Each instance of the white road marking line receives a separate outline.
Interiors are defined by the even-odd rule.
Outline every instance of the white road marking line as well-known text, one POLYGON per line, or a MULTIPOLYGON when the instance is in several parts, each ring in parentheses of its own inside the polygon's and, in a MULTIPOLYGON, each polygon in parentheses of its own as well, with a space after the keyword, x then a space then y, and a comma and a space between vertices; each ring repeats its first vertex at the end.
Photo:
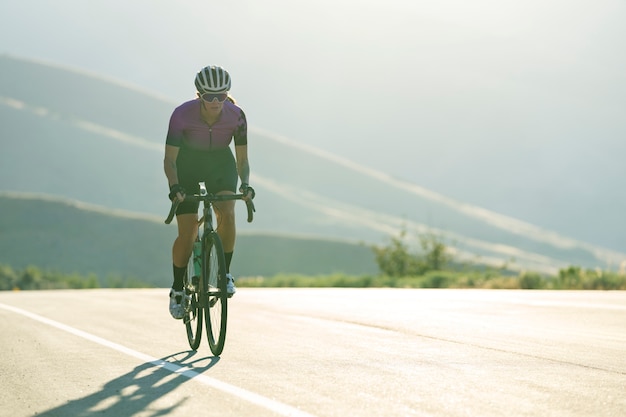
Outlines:
POLYGON ((262 407, 286 417, 317 417, 293 407, 268 398, 247 390, 204 375, 185 367, 168 362, 134 350, 94 335, 53 320, 47 318, 18 308, 0 303, 0 308, 5 309, 67 332, 74 335, 118 351, 127 355, 152 364, 165 369, 173 373, 179 374, 210 387, 238 397, 248 402, 262 407))

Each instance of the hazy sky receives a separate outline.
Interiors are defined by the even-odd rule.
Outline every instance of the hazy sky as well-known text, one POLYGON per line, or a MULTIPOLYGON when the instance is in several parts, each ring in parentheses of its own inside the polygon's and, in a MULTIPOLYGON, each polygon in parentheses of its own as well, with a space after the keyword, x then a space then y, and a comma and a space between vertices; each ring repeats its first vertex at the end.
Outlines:
POLYGON ((594 200, 602 198, 615 208, 615 219, 626 210, 626 198, 619 192, 626 170, 623 160, 626 132, 626 4, 621 0, 396 0, 374 1, 321 0, 316 2, 293 0, 236 1, 176 0, 22 0, 0 2, 0 52, 72 66, 125 81, 179 101, 192 97, 194 73, 206 64, 224 65, 233 75, 233 93, 245 110, 251 124, 336 153, 463 200, 562 231, 563 211, 583 222, 594 200), (583 203, 567 204, 572 195, 577 195, 583 203))

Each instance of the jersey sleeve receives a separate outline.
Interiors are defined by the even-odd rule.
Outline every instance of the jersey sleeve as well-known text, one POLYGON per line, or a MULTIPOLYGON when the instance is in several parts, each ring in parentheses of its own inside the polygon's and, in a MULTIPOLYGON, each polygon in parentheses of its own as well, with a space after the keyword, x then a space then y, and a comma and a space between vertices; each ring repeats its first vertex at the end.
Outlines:
POLYGON ((179 110, 180 109, 175 109, 170 118, 168 130, 166 140, 166 144, 172 146, 179 147, 182 145, 184 134, 183 123, 183 119, 179 110))
POLYGON ((235 131, 233 136, 234 140, 235 146, 247 145, 247 123, 245 113, 240 109, 239 117, 235 131))

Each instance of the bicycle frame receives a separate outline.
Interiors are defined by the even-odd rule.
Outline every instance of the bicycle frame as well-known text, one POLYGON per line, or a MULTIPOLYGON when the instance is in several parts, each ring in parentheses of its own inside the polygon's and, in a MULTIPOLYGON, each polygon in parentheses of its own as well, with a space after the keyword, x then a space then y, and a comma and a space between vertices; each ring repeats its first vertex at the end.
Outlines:
MULTIPOLYGON (((242 194, 208 194, 205 187, 204 183, 200 183, 200 194, 185 195, 184 201, 202 202, 202 216, 197 222, 198 233, 194 248, 197 242, 201 242, 201 250, 199 256, 194 250, 190 255, 190 259, 184 288, 185 294, 185 316, 183 321, 187 330, 188 340, 191 348, 196 350, 200 342, 202 331, 202 321, 204 315, 208 341, 212 352, 216 355, 220 354, 224 346, 226 330, 227 310, 227 291, 224 253, 221 241, 213 225, 213 211, 215 202, 242 199, 246 197, 242 194), (196 274, 196 260, 200 255, 200 273, 196 274)), ((171 223, 181 200, 176 199, 173 203, 165 224, 171 223)), ((255 209, 251 200, 245 199, 248 212, 248 222, 252 221, 255 209)))
MULTIPOLYGON (((202 229, 202 234, 199 233, 198 239, 201 240, 205 233, 209 232, 214 230, 213 223, 213 219, 212 210, 213 204, 212 200, 204 199, 202 202, 202 217, 198 221, 198 226, 204 225, 202 229)), ((200 183, 200 196, 208 196, 204 183, 200 183)))

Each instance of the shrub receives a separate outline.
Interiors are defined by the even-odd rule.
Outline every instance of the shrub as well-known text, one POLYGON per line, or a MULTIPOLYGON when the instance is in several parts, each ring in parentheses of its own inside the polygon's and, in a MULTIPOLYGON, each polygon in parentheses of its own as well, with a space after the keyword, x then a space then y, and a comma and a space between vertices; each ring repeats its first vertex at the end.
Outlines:
POLYGON ((449 272, 441 271, 429 271, 420 279, 421 283, 420 287, 425 288, 447 288, 450 286, 454 287, 457 280, 455 279, 458 277, 458 273, 449 272))
POLYGON ((389 245, 385 247, 380 247, 374 246, 373 249, 379 269, 382 274, 394 277, 400 277, 410 275, 420 275, 423 271, 423 267, 416 256, 410 253, 408 245, 405 243, 406 231, 402 230, 399 237, 392 237, 389 245))
POLYGON ((422 275, 429 271, 442 271, 453 260, 447 250, 447 246, 433 234, 424 235, 419 237, 422 253, 410 253, 409 246, 406 242, 406 230, 403 229, 398 237, 391 238, 390 245, 383 247, 374 246, 373 249, 380 272, 384 275, 394 277, 417 276, 422 275))
POLYGON ((545 288, 544 279, 541 275, 535 272, 522 272, 518 278, 519 288, 524 289, 538 289, 545 288))

